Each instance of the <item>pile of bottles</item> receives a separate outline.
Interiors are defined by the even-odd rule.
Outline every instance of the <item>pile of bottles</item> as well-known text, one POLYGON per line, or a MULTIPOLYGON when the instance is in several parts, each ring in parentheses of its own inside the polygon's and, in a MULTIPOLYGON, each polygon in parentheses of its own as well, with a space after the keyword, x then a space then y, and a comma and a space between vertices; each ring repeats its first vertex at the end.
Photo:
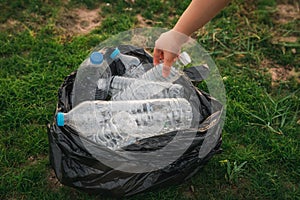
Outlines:
POLYGON ((192 61, 186 52, 181 53, 177 62, 172 66, 170 75, 167 77, 162 77, 162 71, 163 63, 148 69, 137 57, 121 53, 119 49, 115 48, 109 55, 99 51, 94 52, 79 66, 74 83, 71 97, 73 109, 67 113, 58 112, 57 117, 57 126, 68 126, 76 130, 83 136, 112 150, 116 150, 123 147, 134 143, 140 139, 151 137, 173 131, 189 129, 191 127, 193 116, 192 108, 188 100, 184 98, 184 93, 185 89, 182 85, 174 83, 181 75, 181 68, 192 61), (122 76, 112 75, 109 62, 118 60, 125 66, 125 72, 122 76))

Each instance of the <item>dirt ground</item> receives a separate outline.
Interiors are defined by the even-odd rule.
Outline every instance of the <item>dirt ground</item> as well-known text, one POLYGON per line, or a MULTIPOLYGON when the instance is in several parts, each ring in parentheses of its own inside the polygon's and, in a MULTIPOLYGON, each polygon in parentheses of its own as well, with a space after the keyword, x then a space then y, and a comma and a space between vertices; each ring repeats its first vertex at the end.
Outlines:
MULTIPOLYGON (((266 59, 261 62, 261 67, 263 68, 267 68, 269 73, 271 74, 272 82, 272 86, 276 86, 280 83, 278 82, 283 82, 287 81, 292 78, 296 78, 295 79, 299 84, 300 82, 300 72, 295 69, 294 67, 289 65, 285 66, 281 66, 277 64, 275 64, 275 62, 271 60, 266 59)), ((290 2, 290 4, 287 2, 277 5, 277 7, 276 11, 274 15, 274 23, 277 24, 286 24, 292 21, 296 20, 300 20, 300 12, 299 3, 295 2, 290 2)), ((273 44, 284 43, 296 43, 300 41, 299 37, 295 36, 285 36, 273 35, 275 36, 271 39, 273 44)), ((296 49, 297 48, 293 48, 292 47, 291 52, 296 56, 297 52, 299 54, 296 49)))
POLYGON ((80 34, 86 34, 88 33, 97 27, 101 25, 101 20, 100 12, 101 12, 100 8, 95 9, 91 10, 84 8, 77 8, 75 9, 69 10, 63 9, 59 18, 59 19, 56 24, 59 28, 61 28, 65 31, 66 31, 75 35, 80 34))

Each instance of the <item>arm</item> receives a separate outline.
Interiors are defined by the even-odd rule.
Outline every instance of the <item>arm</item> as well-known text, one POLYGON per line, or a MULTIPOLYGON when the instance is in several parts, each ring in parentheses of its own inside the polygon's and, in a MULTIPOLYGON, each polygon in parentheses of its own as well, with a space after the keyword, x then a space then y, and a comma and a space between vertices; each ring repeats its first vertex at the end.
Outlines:
POLYGON ((192 0, 192 1, 184 12, 181 16, 172 30, 162 34, 155 44, 153 59, 154 57, 154 65, 158 65, 160 60, 164 60, 163 76, 168 76, 170 72, 170 68, 180 52, 181 45, 185 43, 188 39, 191 34, 203 26, 209 21, 228 4, 231 0, 192 0))
POLYGON ((190 36, 191 34, 197 30, 202 27, 224 8, 229 2, 231 0, 193 0, 181 16, 173 29, 174 30, 185 34, 186 35, 190 36), (195 22, 196 23, 191 23, 191 22, 195 22))

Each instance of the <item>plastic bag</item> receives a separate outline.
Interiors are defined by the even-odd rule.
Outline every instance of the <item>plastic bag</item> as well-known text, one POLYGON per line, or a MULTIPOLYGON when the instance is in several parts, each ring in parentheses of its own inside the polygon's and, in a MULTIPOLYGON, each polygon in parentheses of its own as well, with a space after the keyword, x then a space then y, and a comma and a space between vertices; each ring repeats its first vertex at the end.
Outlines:
MULTIPOLYGON (((191 143, 182 155, 170 164, 160 169, 147 172, 142 172, 132 173, 113 168, 107 165, 104 161, 112 157, 121 163, 131 161, 126 160, 116 153, 91 141, 85 140, 83 145, 83 138, 79 136, 78 132, 68 127, 58 127, 55 123, 55 117, 58 112, 67 112, 72 109, 71 96, 72 89, 76 73, 75 71, 65 78, 58 92, 58 101, 56 110, 54 114, 53 122, 48 124, 49 153, 50 162, 58 179, 62 184, 82 190, 87 192, 107 195, 117 197, 131 196, 143 192, 150 191, 167 186, 181 183, 188 179, 203 168, 213 155, 221 151, 220 149, 222 141, 220 124, 223 107, 219 102, 204 92, 199 90, 191 84, 185 83, 184 79, 178 80, 181 84, 185 84, 187 88, 196 92, 197 100, 195 105, 202 117, 199 121, 198 130, 194 137, 189 131, 179 133, 191 137, 180 138, 181 141, 174 147, 180 149, 182 144, 191 143), (98 152, 99 157, 95 158, 87 149, 87 144, 98 152), (213 141, 206 141, 206 148, 201 148, 209 131, 209 136, 213 141), (108 158, 108 152, 111 157, 108 158)), ((123 151, 132 152, 154 152, 168 144, 178 132, 172 132, 162 135, 144 139, 134 144, 125 147, 123 151)), ((145 63, 152 63, 152 57, 143 49, 127 45, 118 46, 122 53, 136 56, 145 63)), ((120 75, 124 72, 123 67, 119 62, 112 62, 110 65, 111 70, 114 75, 120 75)), ((131 158, 134 164, 135 158, 131 158)), ((197 77, 190 77, 196 80, 197 77)))

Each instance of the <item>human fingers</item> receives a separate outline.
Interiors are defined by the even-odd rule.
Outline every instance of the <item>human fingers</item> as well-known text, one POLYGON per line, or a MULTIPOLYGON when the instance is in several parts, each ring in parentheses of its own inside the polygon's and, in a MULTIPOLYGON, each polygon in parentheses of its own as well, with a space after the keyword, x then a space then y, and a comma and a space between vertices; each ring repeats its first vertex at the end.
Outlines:
POLYGON ((164 60, 163 64, 163 68, 162 73, 163 77, 168 77, 170 73, 171 68, 176 59, 178 55, 174 53, 166 51, 164 51, 163 54, 164 60))
POLYGON ((154 66, 159 64, 161 59, 163 58, 162 53, 163 55, 163 51, 157 48, 154 48, 153 57, 153 62, 154 66))

